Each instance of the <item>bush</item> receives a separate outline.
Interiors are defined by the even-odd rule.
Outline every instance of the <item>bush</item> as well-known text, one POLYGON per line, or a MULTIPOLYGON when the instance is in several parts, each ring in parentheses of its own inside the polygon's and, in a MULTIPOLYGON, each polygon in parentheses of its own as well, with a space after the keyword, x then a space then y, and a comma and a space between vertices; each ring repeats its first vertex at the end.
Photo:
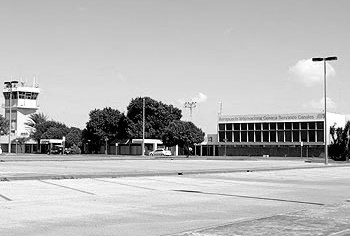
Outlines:
POLYGON ((71 148, 71 154, 81 154, 81 150, 77 145, 73 145, 71 148))

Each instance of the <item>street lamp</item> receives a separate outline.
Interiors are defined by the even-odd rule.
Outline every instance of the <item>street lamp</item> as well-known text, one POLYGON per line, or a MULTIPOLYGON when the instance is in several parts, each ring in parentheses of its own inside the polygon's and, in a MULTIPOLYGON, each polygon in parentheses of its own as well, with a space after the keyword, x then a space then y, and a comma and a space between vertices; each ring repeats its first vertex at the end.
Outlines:
POLYGON ((326 92, 326 61, 330 61, 337 60, 337 57, 333 56, 334 57, 316 58, 312 58, 312 61, 317 62, 323 61, 324 69, 324 135, 325 153, 325 165, 328 165, 328 154, 327 137, 327 120, 326 115, 327 107, 326 103, 327 99, 326 92))
MULTIPOLYGON (((9 107, 8 105, 9 111, 9 131, 8 148, 8 152, 10 155, 11 151, 11 141, 12 123, 12 89, 17 86, 15 85, 19 82, 17 81, 13 81, 9 82, 4 82, 5 85, 8 90, 9 94, 9 107)), ((6 110, 6 103, 5 105, 5 112, 6 110)))
POLYGON ((190 111, 190 118, 192 122, 192 112, 195 107, 196 109, 197 103, 198 102, 192 101, 190 102, 185 102, 184 104, 184 108, 188 108, 190 111))

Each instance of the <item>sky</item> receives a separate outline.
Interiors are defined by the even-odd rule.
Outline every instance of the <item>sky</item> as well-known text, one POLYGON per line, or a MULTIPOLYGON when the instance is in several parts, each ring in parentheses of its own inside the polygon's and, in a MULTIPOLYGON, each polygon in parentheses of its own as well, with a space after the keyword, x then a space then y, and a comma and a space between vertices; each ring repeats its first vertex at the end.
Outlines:
POLYGON ((192 121, 206 133, 216 133, 218 111, 222 103, 222 114, 226 115, 319 112, 323 111, 323 64, 310 61, 312 57, 338 56, 338 60, 327 64, 327 102, 329 111, 350 115, 349 99, 350 75, 350 1, 308 0, 299 1, 281 0, 92 0, 33 0, 29 1, 1 0, 0 5, 0 78, 4 81, 16 79, 31 82, 34 76, 42 90, 39 96, 40 110, 54 120, 63 122, 69 126, 84 128, 91 110, 112 107, 124 113, 132 98, 147 96, 182 109, 183 120, 191 120, 189 109, 184 108, 184 102, 196 101, 198 105, 193 110, 192 121))

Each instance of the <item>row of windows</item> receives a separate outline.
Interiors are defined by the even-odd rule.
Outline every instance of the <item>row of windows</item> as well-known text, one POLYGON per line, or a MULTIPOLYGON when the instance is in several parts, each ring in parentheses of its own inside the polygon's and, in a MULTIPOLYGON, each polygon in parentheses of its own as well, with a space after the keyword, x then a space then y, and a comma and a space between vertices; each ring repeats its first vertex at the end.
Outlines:
POLYGON ((287 122, 265 123, 233 123, 219 124, 219 129, 220 131, 227 130, 293 130, 311 130, 320 129, 318 130, 324 129, 324 123, 323 121, 319 121, 317 122, 287 122))
MULTIPOLYGON (((36 100, 38 96, 38 93, 30 92, 12 92, 12 99, 27 99, 36 100)), ((9 92, 5 92, 4 95, 5 99, 9 99, 10 98, 10 94, 9 92)))
POLYGON ((324 130, 302 130, 300 131, 296 130, 291 131, 225 131, 219 131, 219 141, 222 142, 280 142, 324 142, 324 130))

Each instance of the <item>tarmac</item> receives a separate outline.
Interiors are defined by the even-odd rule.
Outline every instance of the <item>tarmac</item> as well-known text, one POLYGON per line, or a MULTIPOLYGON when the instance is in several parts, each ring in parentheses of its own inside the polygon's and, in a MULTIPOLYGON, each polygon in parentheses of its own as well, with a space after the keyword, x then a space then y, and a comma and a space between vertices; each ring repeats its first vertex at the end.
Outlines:
POLYGON ((173 234, 173 236, 234 236, 238 235, 253 236, 264 236, 262 235, 277 236, 283 235, 290 236, 316 236, 346 236, 350 235, 350 203, 336 204, 338 205, 324 206, 322 208, 308 209, 260 218, 211 227, 185 232, 178 234, 173 234))
POLYGON ((149 158, 121 156, 56 156, 38 155, 6 156, 2 155, 0 159, 0 187, 0 235, 111 235, 204 236, 253 235, 324 235, 331 236, 350 235, 350 191, 348 187, 350 180, 350 165, 346 163, 331 162, 326 167, 321 159, 297 159, 245 157, 219 157, 215 160, 209 160, 205 157, 149 158))

